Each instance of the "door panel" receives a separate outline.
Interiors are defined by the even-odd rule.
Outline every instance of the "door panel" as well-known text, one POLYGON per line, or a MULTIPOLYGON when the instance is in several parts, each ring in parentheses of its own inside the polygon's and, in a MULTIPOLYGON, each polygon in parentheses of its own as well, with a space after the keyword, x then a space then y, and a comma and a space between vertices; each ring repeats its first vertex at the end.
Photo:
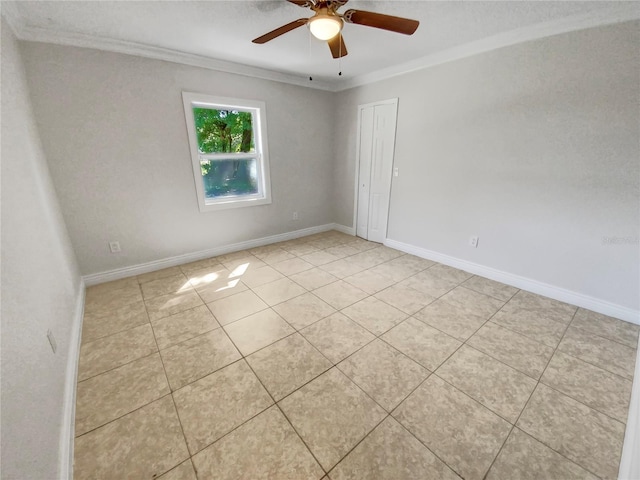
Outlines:
POLYGON ((397 109, 397 100, 392 100, 360 107, 359 155, 357 207, 356 214, 356 235, 374 242, 383 242, 386 237, 394 152, 397 109))
POLYGON ((374 108, 370 107, 361 110, 360 117, 360 138, 359 153, 360 157, 358 179, 358 193, 357 222, 356 235, 365 239, 368 238, 369 203, 370 189, 371 165, 374 130, 374 108))
POLYGON ((386 237, 389 204, 393 164, 395 134, 396 104, 383 104, 374 106, 374 150, 371 162, 370 206, 375 203, 375 208, 369 207, 369 214, 368 229, 367 236, 370 241, 383 242, 386 237))
POLYGON ((370 204, 370 213, 371 211, 369 230, 372 231, 378 231, 380 228, 380 207, 383 200, 379 194, 372 194, 370 204))

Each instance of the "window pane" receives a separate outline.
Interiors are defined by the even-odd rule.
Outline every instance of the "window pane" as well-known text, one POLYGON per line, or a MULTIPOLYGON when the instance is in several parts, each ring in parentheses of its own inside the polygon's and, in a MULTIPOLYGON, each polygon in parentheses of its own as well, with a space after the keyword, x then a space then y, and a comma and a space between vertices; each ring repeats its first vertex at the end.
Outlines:
POLYGON ((219 110, 207 108, 193 107, 199 152, 204 154, 213 153, 230 153, 255 152, 252 112, 233 110, 219 110))
POLYGON ((251 195, 259 193, 258 185, 257 166, 257 159, 242 159, 240 160, 209 160, 201 162, 201 167, 206 199, 217 199, 222 197, 233 196, 251 195))

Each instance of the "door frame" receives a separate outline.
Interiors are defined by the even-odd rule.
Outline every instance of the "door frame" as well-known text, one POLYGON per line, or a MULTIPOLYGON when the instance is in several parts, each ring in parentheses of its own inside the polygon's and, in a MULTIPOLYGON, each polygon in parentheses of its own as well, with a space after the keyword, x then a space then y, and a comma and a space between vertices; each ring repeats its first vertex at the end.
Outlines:
MULTIPOLYGON (((361 120, 362 110, 366 108, 373 107, 377 105, 385 105, 390 104, 395 106, 395 128, 392 147, 393 154, 392 165, 392 172, 395 164, 395 147, 397 132, 398 104, 398 97, 358 105, 357 122, 356 152, 354 177, 354 208, 352 224, 353 226, 353 235, 357 237, 357 219, 358 209, 359 187, 360 155, 361 131, 361 120)), ((389 187, 389 200, 386 213, 385 238, 387 238, 389 214, 391 199, 391 189, 393 181, 393 173, 389 187)))

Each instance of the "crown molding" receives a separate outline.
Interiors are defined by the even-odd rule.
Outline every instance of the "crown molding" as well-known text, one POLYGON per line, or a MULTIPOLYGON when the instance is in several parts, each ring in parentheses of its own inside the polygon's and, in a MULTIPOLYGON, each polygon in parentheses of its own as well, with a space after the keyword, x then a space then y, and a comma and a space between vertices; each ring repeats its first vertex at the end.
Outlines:
POLYGON ((176 63, 300 86, 325 91, 338 92, 388 79, 394 77, 513 45, 574 31, 640 19, 640 2, 629 2, 611 3, 606 9, 586 14, 572 16, 516 29, 438 52, 409 62, 339 81, 314 80, 311 84, 309 78, 273 70, 236 63, 170 49, 143 44, 88 35, 27 26, 13 2, 0 2, 2 15, 20 40, 96 49, 104 51, 120 53, 176 63))
POLYGON ((165 48, 132 42, 70 32, 56 31, 39 27, 31 27, 15 22, 16 35, 20 40, 95 49, 109 52, 113 52, 160 60, 223 72, 268 80, 327 91, 335 90, 327 81, 315 80, 310 84, 308 77, 304 77, 227 61, 165 48))
POLYGON ((640 19, 640 3, 633 2, 617 3, 612 3, 607 9, 591 13, 571 16, 560 19, 533 25, 506 32, 438 52, 415 60, 367 74, 356 76, 340 84, 332 91, 340 91, 377 82, 416 71, 517 44, 574 31, 640 19))

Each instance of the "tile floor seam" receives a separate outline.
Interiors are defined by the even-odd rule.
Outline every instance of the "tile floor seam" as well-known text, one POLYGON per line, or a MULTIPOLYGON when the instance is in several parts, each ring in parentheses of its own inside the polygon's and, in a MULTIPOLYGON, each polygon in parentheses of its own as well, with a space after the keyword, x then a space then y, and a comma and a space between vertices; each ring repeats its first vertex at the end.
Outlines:
MULTIPOLYGON (((438 378, 452 387, 464 395, 483 408, 490 411, 490 412, 499 417, 513 427, 514 425, 511 420, 507 419, 507 418, 490 407, 484 404, 479 400, 475 398, 465 391, 460 387, 449 381, 437 373, 440 367, 432 373, 438 378)), ((440 366, 444 365, 444 363, 440 366)))
POLYGON ((74 435, 74 439, 77 439, 97 430, 110 424, 147 406, 172 394, 169 392, 155 399, 121 415, 117 417, 112 419, 107 422, 93 428, 79 435, 74 435))
MULTIPOLYGON (((386 408, 385 408, 381 405, 367 392, 359 385, 346 374, 337 366, 339 364, 335 364, 332 368, 336 368, 336 369, 339 373, 343 375, 352 383, 363 393, 370 399, 378 406, 388 415, 389 413, 386 408)), ((368 343, 372 343, 375 339, 368 343)), ((342 360, 346 360, 346 357, 345 359, 342 360)))
MULTIPOLYGON (((222 328, 222 326, 218 326, 209 330, 201 332, 191 337, 176 343, 173 343, 158 350, 160 352, 165 351, 169 349, 185 343, 189 341, 199 337, 210 333, 221 328, 222 328)), ((154 333, 155 335, 155 331, 154 329, 154 333)))
MULTIPOLYGON (((142 323, 132 326, 128 326, 124 329, 112 332, 106 335, 101 336, 86 342, 87 344, 110 337, 113 335, 134 329, 147 324, 152 324, 148 317, 146 310, 146 305, 145 307, 145 315, 147 315, 147 322, 142 323)), ((83 315, 82 325, 84 328, 84 317, 83 315)), ((81 347, 86 344, 82 343, 81 347)))
MULTIPOLYGON (((498 362, 524 375, 537 381, 540 379, 536 379, 503 361, 496 358, 490 354, 482 351, 467 343, 476 333, 486 325, 491 322, 493 324, 492 320, 507 304, 521 290, 517 290, 511 297, 509 301, 505 302, 493 315, 489 316, 489 318, 464 341, 463 344, 470 348, 483 354, 488 356, 498 362)), ((541 373, 540 378, 543 377, 541 373)), ((518 333, 517 331, 512 333, 518 333)), ((550 358, 554 355, 552 354, 550 358)))
POLYGON ((412 358, 408 354, 403 352, 396 347, 394 346, 381 336, 381 337, 378 338, 390 347, 393 348, 409 358, 415 362, 423 368, 424 368, 430 372, 430 374, 434 373, 435 368, 433 370, 422 363, 416 359, 412 358))
POLYGON ((548 388, 560 394, 569 398, 585 407, 598 413, 609 418, 609 419, 626 427, 626 421, 624 422, 614 417, 609 414, 604 412, 593 406, 588 405, 581 400, 553 386, 543 382, 542 379, 539 383, 548 388))
MULTIPOLYGON (((579 467, 592 475, 596 478, 602 480, 606 480, 603 477, 595 473, 588 468, 582 465, 576 461, 559 452, 553 448, 545 442, 535 437, 535 436, 516 425, 514 425, 512 430, 517 430, 528 436, 537 442, 543 445, 547 448, 563 458, 567 461, 579 467)), ((507 438, 511 435, 511 431, 507 438)), ((631 480, 636 480, 634 479, 628 479, 631 480)), ((489 470, 487 474, 491 471, 489 470)))
MULTIPOLYGON (((477 350, 484 354, 489 356, 495 360, 505 364, 511 368, 519 372, 536 381, 539 381, 539 378, 533 377, 530 373, 525 372, 520 369, 505 363, 505 362, 495 357, 490 353, 488 353, 480 349, 469 344, 468 346, 477 350)), ((491 324, 509 331, 512 333, 544 346, 548 348, 553 348, 536 341, 529 338, 519 333, 497 324, 488 320, 485 324, 491 323, 491 324)), ((473 337, 474 336, 468 338, 467 341, 473 337)), ((553 355, 552 352, 550 359, 553 355)), ((541 373, 540 377, 543 375, 541 373)))
MULTIPOLYGON (((113 335, 120 333, 145 325, 149 322, 153 334, 156 345, 156 351, 150 354, 139 357, 126 363, 87 378, 82 380, 87 380, 111 371, 133 362, 153 355, 158 353, 163 367, 165 378, 168 385, 168 377, 161 352, 163 352, 170 348, 181 344, 193 339, 212 332, 221 327, 226 337, 236 350, 240 356, 238 359, 218 369, 208 373, 201 377, 192 381, 189 383, 181 386, 180 389, 172 390, 170 386, 169 387, 172 400, 180 425, 183 434, 183 438, 189 455, 189 460, 194 471, 196 471, 193 461, 193 457, 196 453, 192 454, 188 447, 184 430, 173 394, 183 388, 194 383, 227 367, 243 360, 271 399, 273 403, 249 419, 243 422, 227 433, 215 441, 199 450, 200 452, 214 444, 234 431, 252 420, 270 408, 275 405, 297 435, 311 454, 317 464, 327 477, 332 472, 363 442, 372 435, 372 434, 388 417, 392 417, 396 422, 440 461, 450 469, 457 473, 457 471, 450 466, 447 462, 445 462, 433 452, 419 439, 401 423, 395 419, 393 415, 402 404, 418 389, 427 381, 432 374, 435 374, 438 379, 451 386, 454 390, 463 394, 464 396, 469 398, 474 402, 495 415, 505 421, 511 426, 497 453, 494 457, 487 471, 485 472, 484 477, 486 478, 492 470, 497 460, 502 453, 508 440, 512 435, 515 429, 516 429, 526 435, 548 448, 572 464, 579 466, 588 472, 593 473, 581 464, 571 459, 552 448, 547 445, 546 443, 539 440, 534 436, 518 427, 517 424, 525 411, 530 405, 533 397, 540 387, 541 384, 553 391, 570 399, 580 405, 602 415, 605 417, 618 423, 624 425, 624 423, 597 409, 588 405, 573 397, 572 395, 566 394, 557 388, 547 384, 547 381, 543 380, 543 378, 551 362, 558 352, 568 356, 593 367, 597 368, 602 371, 614 376, 613 378, 621 379, 627 381, 633 381, 626 377, 610 371, 603 367, 592 363, 574 355, 567 353, 560 349, 560 345, 565 337, 569 328, 573 327, 592 336, 594 338, 599 338, 613 342, 616 344, 622 345, 628 348, 632 348, 627 344, 599 334, 591 332, 591 331, 574 324, 575 323, 576 315, 579 310, 577 307, 573 313, 571 320, 566 324, 559 342, 555 345, 551 354, 545 363, 541 373, 538 378, 536 378, 512 366, 505 362, 494 357, 494 356, 476 348, 467 343, 470 339, 475 337, 480 330, 490 323, 496 327, 501 328, 536 344, 544 346, 550 349, 552 348, 548 345, 517 331, 511 329, 495 323, 494 318, 497 313, 501 311, 506 305, 510 303, 517 294, 524 290, 517 289, 507 301, 502 298, 498 298, 493 296, 466 286, 464 284, 475 277, 483 278, 476 275, 472 275, 457 284, 438 297, 433 297, 422 292, 416 291, 421 295, 431 300, 429 304, 422 306, 416 313, 410 314, 384 300, 377 298, 376 296, 387 289, 396 286, 400 283, 421 273, 441 265, 440 263, 435 262, 427 267, 421 268, 407 276, 402 276, 401 280, 395 280, 394 277, 389 277, 389 281, 393 280, 393 283, 386 287, 378 290, 377 287, 370 290, 374 293, 364 292, 367 296, 354 302, 337 308, 330 304, 329 304, 335 311, 335 312, 321 318, 315 320, 304 327, 299 329, 295 327, 286 319, 277 312, 274 307, 275 307, 289 301, 307 294, 308 293, 324 303, 328 303, 320 297, 315 292, 319 289, 336 283, 342 281, 351 286, 360 290, 360 288, 344 279, 351 276, 351 274, 341 278, 339 277, 325 285, 321 285, 315 289, 310 289, 292 279, 290 276, 280 272, 282 276, 280 280, 287 279, 294 284, 300 286, 305 292, 301 293, 276 304, 270 305, 258 312, 260 312, 269 309, 276 313, 278 317, 283 319, 286 324, 290 326, 293 330, 292 332, 246 355, 243 354, 237 347, 234 341, 232 340, 224 327, 227 325, 231 325, 253 314, 244 316, 225 325, 220 324, 217 318, 211 309, 210 304, 219 299, 217 299, 212 302, 206 303, 198 290, 192 286, 192 291, 195 291, 199 300, 206 306, 208 311, 212 314, 215 321, 219 323, 219 327, 214 328, 200 333, 180 342, 173 344, 171 344, 161 350, 160 350, 157 338, 156 331, 153 323, 163 319, 171 318, 171 316, 198 308, 201 305, 177 312, 166 317, 162 317, 152 322, 147 307, 146 300, 152 299, 156 297, 144 297, 140 300, 130 303, 126 303, 126 305, 118 306, 121 308, 141 301, 145 308, 144 310, 147 317, 147 322, 120 330, 94 339, 90 343, 103 339, 109 338, 113 335), (330 468, 326 470, 320 463, 302 437, 295 428, 290 420, 280 406, 279 403, 287 398, 307 385, 313 382, 318 378, 333 369, 334 367, 352 384, 368 398, 381 408, 386 414, 377 424, 367 431, 367 433, 348 450, 345 454, 341 455, 338 461, 330 468), (529 378, 533 379, 535 382, 535 386, 532 390, 514 422, 512 423, 501 415, 474 398, 463 390, 459 388, 455 385, 449 382, 440 376, 439 371, 463 346, 465 346, 490 358, 502 365, 529 378), (359 384, 348 375, 340 369, 339 365, 356 355, 362 350, 372 344, 377 339, 381 340, 387 347, 397 352, 404 357, 425 369, 428 376, 424 379, 395 405, 389 412, 360 386, 359 384), (275 401, 275 397, 271 393, 266 387, 261 378, 257 374, 248 360, 249 357, 255 353, 259 352, 272 346, 279 341, 284 340, 292 336, 297 333, 300 334, 304 341, 312 347, 314 351, 318 352, 321 356, 327 360, 329 366, 309 380, 292 391, 278 401, 275 401), (446 299, 442 298, 454 290, 459 288, 463 288, 481 295, 485 295, 490 298, 498 301, 503 302, 501 307, 489 317, 464 340, 460 340, 456 337, 454 337, 448 333, 414 316, 419 312, 425 309, 429 305, 438 300, 441 300, 452 306, 456 304, 450 304, 446 299), (430 327, 443 334, 456 340, 460 345, 453 350, 445 359, 441 361, 433 371, 412 358, 412 357, 399 350, 388 342, 382 337, 394 328, 405 322, 411 318, 425 325, 430 327), (325 355, 302 334, 303 329, 309 327, 336 313, 339 313, 344 316, 356 325, 357 325, 365 331, 372 335, 372 338, 354 351, 349 353, 346 357, 341 359, 335 363, 325 355), (371 299, 372 298, 378 301, 382 301, 384 304, 401 311, 407 316, 403 319, 380 334, 373 333, 370 329, 356 321, 344 312, 344 310, 360 302, 371 299)), ((324 252, 338 257, 336 261, 341 260, 350 261, 351 257, 378 249, 388 248, 380 245, 373 246, 370 248, 366 248, 369 246, 366 242, 362 250, 348 255, 342 256, 332 254, 329 250, 334 247, 347 246, 352 243, 356 243, 360 244, 359 239, 347 237, 343 237, 339 235, 329 237, 318 234, 308 241, 297 244, 291 244, 292 248, 296 246, 308 245, 308 246, 316 249, 315 252, 324 252), (322 245, 324 240, 324 244, 323 248, 319 248, 318 245, 322 245), (311 244, 315 241, 315 245, 311 244)), ((375 263, 354 274, 357 275, 365 272, 374 273, 379 273, 372 270, 382 265, 388 264, 393 261, 405 257, 410 257, 406 254, 402 253, 399 255, 381 262, 374 260, 375 263)), ((140 409, 143 408, 152 403, 162 399, 167 395, 164 395, 148 403, 122 415, 120 417, 111 420, 105 424, 97 427, 74 438, 79 438, 93 431, 111 423, 140 409)), ((299 259, 303 260, 303 256, 314 252, 308 252, 304 254, 300 254, 289 252, 283 247, 276 247, 275 244, 271 251, 279 254, 278 248, 280 248, 291 256, 290 260, 299 259)), ((308 270, 314 269, 331 274, 322 268, 327 264, 319 265, 312 264, 311 267, 300 272, 291 273, 291 277, 308 270)), ((368 263, 365 259, 378 258, 377 255, 387 256, 386 250, 380 250, 379 254, 372 254, 371 256, 363 255, 360 257, 365 261, 362 263, 368 263)), ((278 280, 274 280, 262 285, 251 287, 247 286, 247 290, 250 291, 259 298, 262 299, 254 289, 270 284, 278 280)), ((181 465, 187 461, 183 460, 162 474, 163 475, 181 465)), ((142 293, 142 285, 137 278, 137 276, 133 276, 138 283, 136 285, 140 294, 142 293)), ((270 262, 265 264, 271 268, 275 268, 274 265, 282 262, 282 260, 278 262, 270 262)), ((183 270, 181 266, 178 266, 181 272, 188 278, 189 275, 183 270)), ((157 279, 150 280, 148 282, 170 277, 170 274, 165 277, 161 277, 157 279)), ((95 317, 98 318, 108 318, 108 313, 107 315, 95 317)), ((268 257, 269 251, 261 255, 264 257, 268 257)), ((224 264, 218 263, 218 265, 222 265, 223 267, 227 268, 224 264)), ((397 265, 401 270, 403 264, 397 265)), ((244 252, 243 249, 235 253, 244 252)), ((552 319, 558 323, 564 323, 556 320, 552 319)), ((353 247, 359 250, 362 247, 357 247, 353 247)), ((230 258, 229 262, 233 262, 234 260, 230 258)), ((638 348, 637 340, 635 349, 638 348)), ((240 292, 233 294, 237 296, 240 292)), ((384 276, 384 272, 379 274, 384 276)), ((99 305, 96 310, 100 310, 99 305)), ((163 295, 167 294, 160 294, 158 297, 163 295)), ((407 268, 411 269, 414 267, 409 267, 407 268)), ((300 281, 303 277, 299 277, 300 281)), ((225 299, 229 297, 221 297, 225 299)), ((258 259, 260 258, 256 257, 254 258, 258 259)), ((233 295, 229 295, 230 298, 233 295)), ((618 465, 619 463, 619 457, 618 459, 618 465)), ((249 250, 246 251, 248 254, 249 250)))
POLYGON ((511 301, 515 295, 521 291, 520 289, 516 289, 516 292, 511 295, 508 300, 504 300, 503 298, 499 298, 487 293, 480 291, 468 286, 465 286, 465 283, 470 280, 474 278, 486 278, 479 275, 473 274, 473 276, 461 283, 459 286, 463 287, 476 293, 479 293, 485 295, 494 299, 505 303, 505 304, 511 301))
POLYGON ((191 458, 199 454, 208 448, 217 443, 237 430, 269 409, 275 406, 275 403, 269 404, 269 405, 250 417, 245 420, 241 422, 230 430, 222 435, 218 438, 211 442, 204 445, 198 450, 193 453, 191 451, 188 447, 188 442, 187 447, 190 457, 191 458))
MULTIPOLYGON (((544 370, 543 370, 538 379, 536 379, 536 385, 531 391, 523 407, 517 417, 513 423, 508 422, 511 426, 509 433, 505 437, 500 448, 497 453, 494 457, 489 467, 483 476, 483 480, 485 480, 487 476, 493 467, 493 466, 500 455, 505 446, 508 439, 512 433, 524 411, 525 411, 534 394, 537 389, 546 368, 550 362, 552 358, 555 353, 555 349, 554 352, 550 355, 544 370)), ((506 302, 494 315, 489 318, 485 324, 490 322, 491 318, 497 314, 508 302, 506 302)), ((565 329, 565 333, 568 327, 571 322, 568 323, 565 329)), ((532 436, 532 437, 539 441, 538 439, 532 436)), ((473 348, 470 344, 469 347, 473 348)), ((529 378, 533 378, 530 375, 529 378)), ((516 369, 514 367, 509 367, 516 369)), ((523 371, 519 373, 524 373, 523 371)), ((498 361, 500 360, 494 359, 498 361)), ((516 333, 518 332, 513 332, 516 333)), ((483 353, 485 352, 480 352, 483 353)), ((505 362, 500 362, 503 363, 505 362)), ((555 452, 558 453, 560 452, 555 452)))
MULTIPOLYGON (((483 327, 490 322, 490 319, 485 320, 475 331, 468 336, 466 340, 463 341, 456 337, 454 337, 449 333, 441 329, 436 326, 430 324, 425 321, 415 316, 430 305, 428 305, 409 317, 412 318, 430 327, 435 329, 444 334, 460 342, 465 343, 483 327)), ((436 301, 432 302, 433 303, 436 301)))
MULTIPOLYGON (((258 349, 253 351, 249 354, 245 355, 238 349, 243 359, 245 359, 250 356, 265 349, 270 347, 276 343, 292 336, 299 332, 294 329, 294 331, 268 344, 263 346, 258 349)), ((231 338, 230 337, 226 331, 225 332, 229 338, 231 338)), ((232 341, 233 342, 235 347, 235 341, 234 343, 232 339, 232 341)), ((287 321, 283 319, 285 322, 287 321)))
MULTIPOLYGON (((154 321, 153 321, 148 322, 152 325, 152 328, 156 323, 170 319, 175 316, 183 314, 199 308, 203 306, 207 306, 207 304, 203 302, 203 305, 199 305, 191 307, 187 309, 183 310, 180 311, 165 317, 162 317, 154 321)), ((210 313, 213 315, 212 311, 210 313)), ((198 293, 197 290, 196 293, 198 293)), ((215 314, 214 317, 215 319, 215 314)), ((217 322, 217 317, 216 320, 217 322)))
POLYGON ((516 371, 518 373, 526 376, 527 378, 538 382, 539 380, 532 376, 523 372, 520 370, 510 365, 504 361, 494 357, 490 354, 483 351, 465 342, 464 345, 468 348, 473 349, 473 350, 489 357, 495 361, 498 362, 512 370, 516 371))
MULTIPOLYGON (((306 341, 310 343, 331 363, 333 367, 337 366, 338 364, 347 359, 358 352, 371 343, 376 340, 376 336, 365 344, 359 347, 351 353, 337 362, 334 362, 330 359, 324 354, 309 340, 308 341, 307 337, 303 335, 305 334, 299 333, 304 337, 306 341)), ((363 328, 358 324, 347 316, 342 314, 350 321, 363 328)), ((341 313, 339 310, 335 313, 341 313)), ((316 323, 318 322, 313 322, 316 323)))
POLYGON ((78 385, 87 381, 108 373, 135 362, 140 360, 154 355, 159 354, 159 350, 147 354, 136 358, 135 358, 125 363, 121 364, 109 369, 88 377, 82 379, 77 381, 77 385, 78 385))
MULTIPOLYGON (((567 332, 571 327, 576 315, 578 311, 577 309, 571 320, 563 332, 563 334, 552 356, 555 355, 556 351, 559 351, 564 354, 572 357, 612 374, 624 379, 628 380, 633 381, 635 374, 635 368, 633 378, 630 379, 614 372, 609 371, 608 369, 603 366, 590 362, 565 351, 559 348, 567 332)), ((545 371, 548 366, 548 363, 544 371, 540 378, 543 376, 545 371)), ((627 345, 619 344, 627 347, 628 348, 632 348, 627 345)), ((635 355, 634 357, 634 368, 635 366, 635 355)), ((572 328, 578 328, 577 326, 572 328)))
MULTIPOLYGON (((434 451, 424 442, 419 438, 410 430, 399 420, 394 416, 392 411, 390 414, 391 418, 396 422, 406 431, 439 460, 445 465, 457 476, 462 480, 464 480, 464 478, 455 468, 450 465, 439 455, 434 451)), ((419 385, 421 385, 428 379, 426 379, 419 385)), ((393 410, 396 410, 400 405, 399 405, 393 410)), ((420 387, 418 386, 414 391, 420 387)), ((430 374, 428 378, 431 376, 430 374)))
POLYGON ((586 333, 617 344, 621 346, 629 348, 635 350, 637 350, 639 342, 636 342, 636 347, 633 347, 629 345, 611 338, 603 336, 603 335, 596 333, 593 332, 583 327, 579 326, 569 325, 573 328, 579 329, 581 331, 586 333))
MULTIPOLYGON (((191 453, 184 429, 184 428, 176 402, 173 394, 173 390, 171 386, 162 355, 159 355, 166 381, 170 391, 169 396, 170 394, 178 423, 180 426, 181 431, 183 440, 189 455, 189 460, 191 457, 191 453)), ((152 328, 154 339, 158 348, 156 335, 152 328)), ((186 460, 182 460, 176 465, 172 469, 183 463, 186 460)), ((169 470, 167 472, 163 472, 161 475, 166 474, 169 470)))
POLYGON ((194 287, 190 286, 190 287, 185 289, 181 288, 177 291, 170 290, 170 291, 151 296, 144 296, 143 294, 143 301, 149 300, 153 300, 159 297, 171 294, 171 295, 176 294, 183 294, 189 292, 196 292, 196 289, 194 287))
POLYGON ((120 331, 114 332, 111 333, 102 337, 91 340, 87 342, 82 343, 81 348, 92 344, 105 339, 124 332, 127 331, 142 327, 143 326, 148 324, 152 326, 150 321, 145 323, 143 323, 130 327, 129 327, 120 331))
MULTIPOLYGON (((305 447, 314 459, 325 475, 327 474, 327 472, 318 459, 311 450, 311 449, 304 440, 282 408, 279 404, 279 401, 276 401, 274 397, 264 384, 251 365, 246 359, 245 361, 249 367, 249 368, 260 383, 264 389, 271 398, 274 403, 268 407, 275 406, 279 410, 291 427, 305 447)), ((334 367, 331 367, 321 374, 315 377, 307 383, 309 383, 317 378, 321 375, 328 371, 334 367)), ((299 387, 298 389, 294 390, 291 394, 298 390, 303 387, 299 387)), ((279 400, 282 401, 283 399, 279 400)))
POLYGON ((601 365, 598 365, 592 362, 590 362, 573 354, 568 352, 561 349, 558 349, 559 352, 565 355, 596 368, 625 381, 633 382, 633 379, 629 379, 628 377, 623 376, 618 373, 609 371, 601 365))
MULTIPOLYGON (((248 314, 229 322, 222 324, 218 318, 211 310, 212 309, 208 306, 216 301, 205 303, 205 304, 209 309, 216 319, 222 328, 223 327, 230 325, 246 318, 250 316, 268 309, 273 308, 267 304, 263 301, 267 306, 266 307, 248 314)), ((218 300, 228 299, 233 297, 237 295, 240 295, 249 291, 257 296, 249 287, 248 290, 241 292, 236 293, 227 297, 224 297, 218 300)))
MULTIPOLYGON (((273 406, 275 402, 266 407, 254 415, 239 424, 214 441, 204 446, 199 450, 192 454, 189 444, 187 441, 186 437, 178 409, 173 396, 174 390, 171 393, 176 411, 183 433, 189 454, 191 459, 196 455, 212 445, 226 437, 233 432, 253 419, 273 406)), ((251 366, 235 343, 225 330, 225 333, 228 338, 240 355, 241 357, 234 361, 218 369, 203 376, 198 379, 175 390, 176 391, 180 390, 202 379, 236 363, 244 361, 247 366, 260 383, 265 391, 271 398, 273 401, 273 398, 254 371, 251 366)), ((197 471, 194 464, 194 468, 197 476, 197 471)))
POLYGON ((336 469, 348 456, 353 451, 373 433, 387 418, 391 416, 390 413, 385 410, 385 414, 383 418, 366 434, 357 443, 342 456, 332 468, 326 471, 326 475, 330 475, 332 471, 336 469))
POLYGON ((216 373, 225 368, 235 364, 239 362, 244 359, 244 357, 240 357, 231 362, 222 366, 203 375, 186 384, 182 385, 178 388, 171 390, 171 394, 178 392, 184 388, 209 376, 216 373))
MULTIPOLYGON (((324 354, 311 342, 301 333, 302 332, 297 331, 294 333, 298 333, 304 340, 306 342, 324 358, 328 361, 331 366, 331 367, 327 368, 323 373, 324 373, 334 367, 336 365, 324 354)), ((305 383, 305 385, 310 382, 313 380, 309 380, 311 381, 305 383)), ((298 389, 294 390, 295 391, 299 390, 300 386, 298 389)), ((314 379, 318 377, 319 375, 315 377, 314 378, 314 379)), ((287 395, 288 396, 291 394, 287 395)))
MULTIPOLYGON (((310 292, 300 285, 299 285, 292 280, 288 277, 283 277, 290 280, 294 283, 304 289, 305 289, 305 292, 299 294, 277 303, 270 305, 256 292, 252 290, 261 300, 269 305, 269 308, 272 308, 295 298, 297 298, 310 292)), ((274 282, 269 282, 272 283, 277 281, 279 280, 275 280, 274 282)), ((269 284, 264 284, 267 285, 269 284)), ((265 285, 260 285, 263 286, 265 285)))
MULTIPOLYGON (((102 314, 98 314, 90 308, 89 307, 89 311, 85 310, 83 313, 85 314, 94 315, 98 318, 103 319, 108 317, 112 314, 110 313, 102 314)), ((122 308, 127 307, 136 303, 143 302, 144 302, 144 299, 141 294, 139 299, 132 301, 128 302, 130 303, 119 304, 117 308, 122 308)), ((145 307, 146 309, 146 304, 145 307)))
MULTIPOLYGON (((522 415, 526 410, 530 402, 541 383, 541 380, 553 357, 558 350, 558 346, 554 350, 540 376, 535 387, 529 397, 523 408, 515 421, 509 433, 505 439, 498 453, 494 459, 487 473, 488 474, 504 447, 513 429, 517 428, 525 433, 535 440, 542 444, 567 460, 577 465, 586 471, 598 478, 602 478, 587 467, 559 452, 544 441, 538 438, 534 435, 522 429, 517 425, 522 415)), ((565 328, 562 338, 563 338, 577 312, 577 308, 572 317, 572 319, 565 328)))

